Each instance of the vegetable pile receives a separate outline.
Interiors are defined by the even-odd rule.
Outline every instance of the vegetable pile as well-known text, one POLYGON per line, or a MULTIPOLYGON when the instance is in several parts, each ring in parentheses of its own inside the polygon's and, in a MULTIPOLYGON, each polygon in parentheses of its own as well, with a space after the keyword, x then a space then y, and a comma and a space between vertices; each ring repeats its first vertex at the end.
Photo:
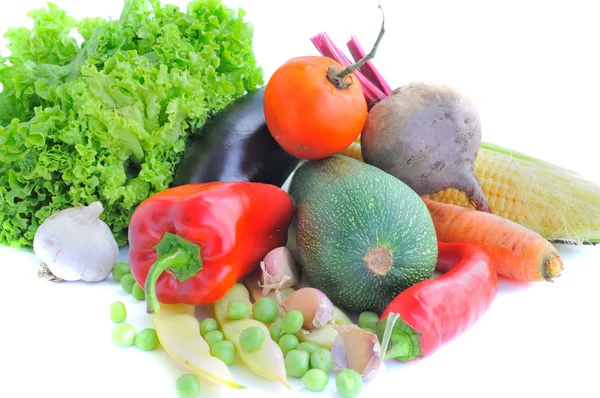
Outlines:
POLYGON ((404 362, 424 360, 476 323, 491 308, 502 279, 531 282, 552 281, 563 273, 563 262, 550 240, 593 243, 600 241, 600 187, 556 166, 482 142, 483 133, 475 105, 462 93, 448 85, 415 83, 393 90, 375 68, 373 58, 386 30, 383 23, 373 48, 367 55, 354 36, 348 44, 354 63, 323 32, 311 39, 322 55, 299 56, 281 64, 264 87, 252 50, 252 26, 216 0, 193 0, 186 13, 155 1, 126 0, 120 20, 85 19, 77 23, 55 7, 30 13, 36 22, 34 30, 9 30, 12 54, 0 62, 0 109, 0 243, 31 246, 43 265, 41 275, 53 281, 99 282, 110 277, 143 306, 154 327, 141 330, 127 322, 129 310, 121 300, 111 303, 108 316, 114 324, 111 339, 116 346, 151 351, 161 347, 187 371, 173 383, 180 398, 201 396, 203 383, 214 383, 236 389, 244 388, 231 373, 232 365, 243 365, 258 376, 292 389, 296 383, 312 393, 334 388, 344 398, 358 397, 366 384, 384 374, 389 360, 404 362), (129 242, 128 263, 117 262, 119 245, 129 242), (81 45, 67 35, 74 26, 84 38, 81 45), (291 176, 288 192, 281 186, 291 176), (199 317, 197 306, 210 314, 199 317))
POLYGON ((8 30, 10 55, 0 59, 0 165, 0 244, 31 247, 36 228, 55 211, 99 201, 105 206, 102 218, 110 227, 119 245, 125 245, 129 220, 134 208, 150 195, 168 188, 173 179, 173 173, 186 147, 191 130, 202 126, 209 117, 246 92, 256 90, 262 83, 262 71, 256 64, 252 44, 252 26, 243 21, 243 11, 236 14, 217 0, 190 2, 186 13, 171 5, 162 6, 158 0, 126 0, 119 19, 85 18, 78 22, 52 4, 29 13, 35 23, 33 29, 17 28, 8 30), (69 33, 74 29, 82 38, 81 44, 69 33))

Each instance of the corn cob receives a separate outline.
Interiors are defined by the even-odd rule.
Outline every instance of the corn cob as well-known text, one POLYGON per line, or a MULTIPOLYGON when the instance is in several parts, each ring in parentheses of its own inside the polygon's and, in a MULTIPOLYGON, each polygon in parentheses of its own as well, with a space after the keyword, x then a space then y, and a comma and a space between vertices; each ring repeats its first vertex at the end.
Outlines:
MULTIPOLYGON (((600 242, 600 187, 584 179, 578 174, 529 156, 488 143, 482 143, 474 168, 475 174, 492 209, 492 213, 520 224, 538 233, 550 241, 578 244, 600 242)), ((463 193, 454 189, 447 189, 438 193, 422 196, 436 201, 473 208, 463 193)), ((362 161, 359 138, 340 154, 362 161)))

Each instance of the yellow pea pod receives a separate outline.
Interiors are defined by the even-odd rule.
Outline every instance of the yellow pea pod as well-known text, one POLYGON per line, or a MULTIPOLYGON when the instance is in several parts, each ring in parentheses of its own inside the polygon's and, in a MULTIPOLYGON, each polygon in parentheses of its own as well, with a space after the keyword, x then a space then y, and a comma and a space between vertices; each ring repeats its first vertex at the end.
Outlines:
POLYGON ((250 370, 263 377, 269 379, 277 380, 283 383, 286 387, 291 388, 287 381, 285 365, 283 354, 280 348, 271 338, 267 327, 260 322, 250 318, 252 304, 249 297, 248 289, 243 285, 237 282, 228 294, 216 303, 214 307, 215 316, 226 339, 232 342, 235 346, 239 356, 250 370), (259 327, 265 332, 266 338, 263 345, 258 350, 251 352, 246 351, 241 346, 239 340, 241 333, 246 329, 254 326, 259 327), (232 301, 240 301, 248 304, 248 314, 244 319, 236 320, 230 320, 227 315, 228 309, 228 304, 232 301))
POLYGON ((221 360, 211 356, 209 346, 200 334, 198 321, 194 315, 194 307, 187 305, 169 305, 161 304, 161 311, 152 316, 152 321, 161 344, 167 353, 178 363, 186 367, 207 381, 229 386, 238 389, 246 388, 237 383, 232 376, 226 364, 221 360))

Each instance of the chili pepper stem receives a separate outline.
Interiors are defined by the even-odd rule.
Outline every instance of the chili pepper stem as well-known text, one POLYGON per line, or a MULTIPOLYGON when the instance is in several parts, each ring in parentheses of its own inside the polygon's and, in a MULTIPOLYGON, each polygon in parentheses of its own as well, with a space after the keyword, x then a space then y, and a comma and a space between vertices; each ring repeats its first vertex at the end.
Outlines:
POLYGON ((159 302, 156 293, 156 284, 161 274, 169 269, 177 281, 182 282, 192 277, 203 268, 200 256, 200 247, 196 244, 188 241, 176 235, 167 232, 155 247, 158 257, 154 264, 150 267, 144 287, 146 293, 147 307, 147 313, 151 314, 159 312, 159 302))
POLYGON ((420 339, 422 335, 403 321, 399 314, 394 313, 390 313, 387 318, 380 321, 377 328, 380 339, 382 343, 382 352, 381 356, 382 360, 395 359, 402 362, 408 362, 418 357, 422 356, 422 348, 420 339))
POLYGON ((383 337, 381 345, 382 349, 381 354, 381 358, 382 362, 386 360, 385 358, 389 344, 393 328, 400 316, 399 314, 391 313, 390 314, 384 330, 383 337))
POLYGON ((368 61, 375 57, 377 50, 385 32, 385 17, 381 4, 377 7, 382 11, 382 22, 379 34, 370 52, 358 61, 348 66, 340 72, 337 68, 331 67, 329 69, 327 75, 328 80, 338 89, 346 89, 353 83, 352 79, 349 83, 346 79, 351 74, 364 65, 368 61))

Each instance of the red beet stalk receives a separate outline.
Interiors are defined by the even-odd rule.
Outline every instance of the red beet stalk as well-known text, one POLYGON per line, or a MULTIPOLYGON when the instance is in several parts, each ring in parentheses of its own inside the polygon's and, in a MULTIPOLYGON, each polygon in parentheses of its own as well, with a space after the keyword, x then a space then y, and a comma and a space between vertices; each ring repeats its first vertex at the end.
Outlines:
MULTIPOLYGON (((360 66, 360 71, 388 97, 392 91, 392 89, 385 79, 379 72, 376 68, 371 60, 368 60, 361 68, 360 66)), ((364 57, 366 53, 361 46, 356 36, 352 35, 350 40, 347 45, 353 58, 357 61, 364 57)))
MULTIPOLYGON (((362 60, 362 64, 353 73, 359 81, 369 108, 369 109, 378 102, 391 94, 392 90, 390 86, 376 68, 372 61, 368 59, 365 63, 364 59, 367 55, 361 46, 356 36, 353 35, 347 45, 354 60, 358 63, 362 60)), ((311 40, 321 55, 332 58, 345 68, 353 63, 335 44, 326 32, 322 32, 312 37, 311 40)), ((368 58, 372 57, 384 31, 383 24, 382 29, 375 45, 373 52, 368 58)))
MULTIPOLYGON (((344 67, 347 67, 353 63, 333 42, 327 33, 323 32, 316 35, 311 38, 312 42, 322 55, 334 59, 344 67)), ((359 70, 354 71, 354 74, 359 81, 368 104, 369 108, 380 100, 387 96, 369 79, 359 70)))

